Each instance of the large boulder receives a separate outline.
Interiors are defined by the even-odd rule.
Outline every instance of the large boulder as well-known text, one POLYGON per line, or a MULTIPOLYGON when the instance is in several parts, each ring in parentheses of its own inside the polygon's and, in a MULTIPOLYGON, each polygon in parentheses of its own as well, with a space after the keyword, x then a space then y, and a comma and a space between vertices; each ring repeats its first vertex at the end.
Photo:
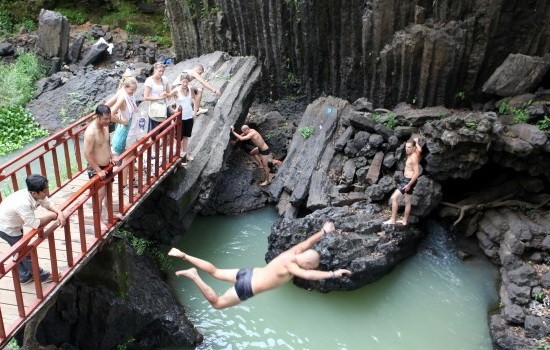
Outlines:
POLYGON ((484 93, 493 94, 504 97, 517 95, 535 90, 550 68, 550 53, 542 57, 536 57, 519 54, 510 54, 506 59, 494 72, 484 84, 482 89, 484 93))
POLYGON ((46 58, 58 57, 62 62, 66 61, 69 44, 70 24, 66 17, 57 12, 48 10, 42 9, 39 16, 38 31, 38 39, 36 43, 36 48, 39 53, 46 58))
POLYGON ((317 281, 308 281, 297 278, 293 281, 299 286, 324 292, 335 290, 352 290, 378 280, 390 272, 398 263, 415 253, 417 245, 423 235, 421 231, 411 226, 382 225, 383 219, 382 207, 374 204, 356 203, 350 206, 340 207, 329 207, 319 210, 301 219, 283 219, 273 226, 272 231, 268 239, 268 251, 266 255, 266 262, 270 261, 283 251, 304 240, 312 234, 320 229, 325 221, 333 221, 338 232, 328 233, 313 248, 319 252, 321 259, 319 269, 328 271, 343 268, 351 270, 352 276, 340 279, 329 279, 317 281))

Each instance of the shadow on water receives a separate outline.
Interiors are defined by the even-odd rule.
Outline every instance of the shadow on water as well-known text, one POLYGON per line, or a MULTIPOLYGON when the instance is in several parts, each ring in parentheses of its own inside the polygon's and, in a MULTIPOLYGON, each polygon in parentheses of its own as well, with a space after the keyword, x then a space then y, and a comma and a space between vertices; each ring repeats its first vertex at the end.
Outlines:
MULTIPOLYGON (((495 285, 497 271, 487 260, 481 259, 464 262, 457 258, 453 243, 445 229, 433 221, 426 225, 429 233, 416 255, 403 263, 382 280, 352 292, 334 292, 326 294, 301 289, 291 284, 255 297, 236 307, 220 311, 212 308, 192 283, 184 278, 170 277, 169 282, 188 312, 188 316, 205 337, 204 342, 195 349, 326 349, 435 350, 446 349, 455 350, 492 349, 487 324, 487 310, 498 301, 495 285)), ((273 208, 266 208, 236 217, 221 216, 196 219, 189 231, 176 246, 189 253, 210 260, 219 267, 234 268, 263 265, 271 224, 278 218, 273 208)), ((223 293, 231 285, 213 279, 203 273, 203 278, 219 293, 223 293)), ((189 264, 177 261, 176 269, 188 268, 189 264)))

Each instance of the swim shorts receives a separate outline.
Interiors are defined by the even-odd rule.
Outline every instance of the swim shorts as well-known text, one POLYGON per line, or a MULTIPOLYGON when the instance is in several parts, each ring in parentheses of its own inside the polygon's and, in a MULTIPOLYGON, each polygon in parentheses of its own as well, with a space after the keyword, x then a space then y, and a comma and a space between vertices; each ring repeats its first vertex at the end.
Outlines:
POLYGON ((402 194, 412 194, 412 192, 416 184, 416 182, 411 186, 407 192, 404 191, 404 187, 409 184, 409 182, 412 180, 409 178, 404 177, 400 184, 399 183, 398 189, 401 193, 402 194))
MULTIPOLYGON (((89 165, 88 164, 87 171, 88 174, 90 180, 91 179, 97 174, 93 168, 89 165)), ((108 167, 110 165, 106 165, 104 166, 100 166, 100 167, 102 170, 108 167)), ((112 174, 112 170, 110 171, 108 171, 106 176, 108 177, 109 176, 112 174)), ((114 180, 115 179, 111 180, 114 181, 114 180)))
POLYGON ((246 269, 241 269, 238 271, 236 276, 237 280, 235 284, 235 289, 238 296, 241 301, 244 301, 254 296, 252 289, 251 281, 253 272, 254 269, 248 268, 246 269))
POLYGON ((270 152, 269 148, 268 148, 264 150, 259 150, 259 154, 263 156, 267 156, 271 153, 270 152))

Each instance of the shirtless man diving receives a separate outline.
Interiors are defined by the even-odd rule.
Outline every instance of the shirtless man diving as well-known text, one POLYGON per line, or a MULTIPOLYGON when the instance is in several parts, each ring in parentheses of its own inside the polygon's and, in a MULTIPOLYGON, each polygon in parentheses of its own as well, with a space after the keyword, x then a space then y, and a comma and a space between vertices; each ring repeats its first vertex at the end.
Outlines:
POLYGON ((406 142, 405 149, 407 157, 404 172, 404 179, 397 187, 391 198, 392 211, 391 218, 383 223, 392 225, 398 223, 405 225, 407 225, 411 209, 411 194, 417 179, 420 175, 420 160, 422 149, 417 138, 415 138, 406 142), (398 201, 399 197, 403 195, 405 196, 405 209, 403 219, 397 222, 398 201))
MULTIPOLYGON (((88 163, 88 175, 91 180, 96 174, 103 180, 110 174, 106 169, 112 162, 113 156, 111 151, 110 138, 108 127, 111 120, 111 110, 108 106, 99 104, 95 112, 97 117, 87 127, 84 134, 84 155, 88 163)), ((101 219, 101 214, 106 192, 106 187, 102 186, 98 192, 100 204, 99 212, 102 229, 107 229, 106 225, 101 219)))
POLYGON ((346 269, 339 269, 335 271, 326 271, 314 270, 319 266, 320 256, 312 247, 327 232, 334 231, 334 223, 326 222, 322 229, 303 241, 277 256, 265 266, 247 269, 219 269, 211 263, 184 253, 175 248, 171 249, 168 255, 186 260, 203 271, 220 280, 236 284, 219 297, 212 288, 204 282, 198 274, 196 268, 192 268, 176 272, 176 275, 190 278, 196 285, 204 296, 215 309, 222 309, 236 305, 257 294, 279 287, 297 277, 309 280, 318 280, 332 278, 340 278, 351 275, 351 271, 346 269))
POLYGON ((256 147, 250 151, 250 155, 252 155, 258 163, 262 169, 265 177, 263 182, 259 186, 265 186, 270 184, 270 173, 268 164, 268 160, 270 153, 269 148, 260 134, 256 130, 251 128, 247 125, 243 125, 241 128, 242 134, 235 133, 233 125, 231 127, 231 131, 236 138, 241 141, 251 140, 256 147))

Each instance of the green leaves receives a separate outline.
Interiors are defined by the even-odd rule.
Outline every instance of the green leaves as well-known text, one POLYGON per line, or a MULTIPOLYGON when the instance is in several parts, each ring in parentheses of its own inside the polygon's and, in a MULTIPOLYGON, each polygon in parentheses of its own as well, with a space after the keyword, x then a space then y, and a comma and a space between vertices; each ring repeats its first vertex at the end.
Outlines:
POLYGON ((4 155, 18 149, 23 147, 26 144, 39 137, 43 137, 48 135, 48 131, 41 129, 39 125, 34 119, 29 111, 20 106, 13 105, 0 107, 0 155, 4 155))

